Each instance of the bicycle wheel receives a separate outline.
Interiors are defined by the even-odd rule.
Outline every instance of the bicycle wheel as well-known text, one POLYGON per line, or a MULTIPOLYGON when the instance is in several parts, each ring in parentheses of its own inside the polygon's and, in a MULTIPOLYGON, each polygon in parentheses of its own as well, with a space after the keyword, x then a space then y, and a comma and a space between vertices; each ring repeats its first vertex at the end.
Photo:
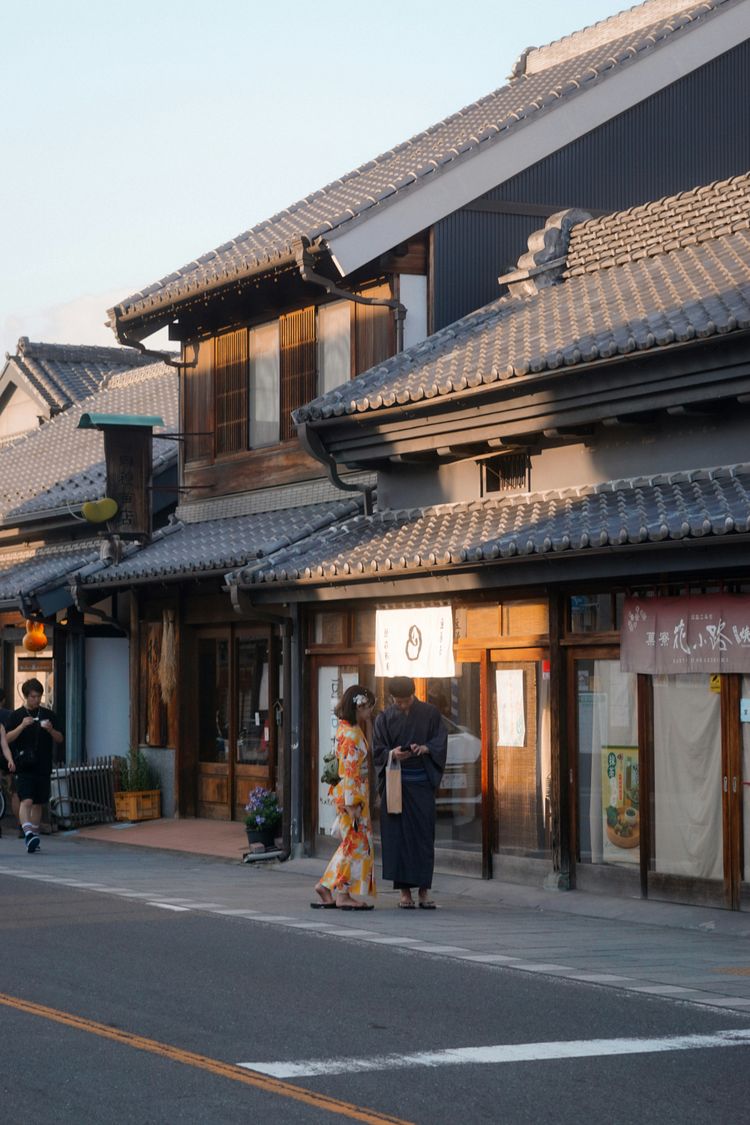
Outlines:
POLYGON ((0 820, 5 817, 6 807, 6 798, 5 781, 4 778, 0 784, 0 820))

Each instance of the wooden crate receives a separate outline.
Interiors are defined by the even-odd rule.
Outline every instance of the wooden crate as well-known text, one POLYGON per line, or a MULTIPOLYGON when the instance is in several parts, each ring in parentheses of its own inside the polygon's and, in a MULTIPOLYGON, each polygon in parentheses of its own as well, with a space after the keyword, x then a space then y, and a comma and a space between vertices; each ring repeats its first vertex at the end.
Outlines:
POLYGON ((159 789, 150 791, 119 791, 114 794, 115 799, 116 821, 139 821, 159 818, 161 814, 161 794, 159 789))

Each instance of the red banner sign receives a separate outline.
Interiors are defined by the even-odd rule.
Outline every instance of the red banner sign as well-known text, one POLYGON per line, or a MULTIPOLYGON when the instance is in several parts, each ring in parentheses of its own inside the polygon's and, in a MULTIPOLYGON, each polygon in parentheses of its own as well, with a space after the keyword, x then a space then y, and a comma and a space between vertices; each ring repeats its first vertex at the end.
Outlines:
POLYGON ((695 597, 629 598, 625 600, 622 620, 620 665, 623 671, 657 674, 750 672, 750 597, 737 595, 708 595, 695 597))

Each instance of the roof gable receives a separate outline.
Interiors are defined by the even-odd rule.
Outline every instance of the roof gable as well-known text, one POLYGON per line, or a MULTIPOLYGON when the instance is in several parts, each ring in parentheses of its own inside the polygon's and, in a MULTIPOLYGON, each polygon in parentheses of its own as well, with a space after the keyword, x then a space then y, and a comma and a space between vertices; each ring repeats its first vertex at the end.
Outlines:
POLYGON ((750 4, 745 0, 681 0, 647 0, 644 4, 526 56, 525 64, 506 85, 314 193, 125 300, 110 313, 112 323, 155 315, 196 294, 272 267, 292 254, 294 242, 302 237, 326 246, 344 275, 559 148, 561 140, 557 112, 577 97, 576 113, 566 115, 565 142, 583 134, 738 43, 750 34, 750 4), (606 81, 608 96, 581 97, 606 81), (693 34, 703 28, 708 32, 701 37, 693 34), (638 63, 638 78, 630 73, 638 63))
POLYGON ((0 376, 0 393, 8 382, 21 383, 49 414, 57 413, 99 390, 113 374, 152 364, 153 360, 130 348, 32 342, 26 337, 20 337, 15 355, 7 355, 5 368, 0 376))
MULTIPOLYGON (((0 446, 0 521, 16 520, 71 507, 101 496, 106 482, 106 471, 102 438, 96 430, 78 430, 79 410, 68 410, 54 417, 42 427, 5 446, 0 446)), ((100 413, 124 413, 161 414, 168 429, 176 429, 178 422, 178 378, 176 370, 163 364, 152 364, 112 375, 106 387, 80 403, 82 409, 100 413)), ((157 433, 153 443, 154 467, 161 467, 176 460, 175 441, 160 440, 157 433)))
POLYGON ((294 412, 296 423, 313 422, 454 395, 509 379, 560 370, 750 327, 750 173, 615 214, 565 227, 567 212, 552 217, 543 230, 529 240, 530 251, 519 260, 519 270, 507 277, 511 293, 294 412))

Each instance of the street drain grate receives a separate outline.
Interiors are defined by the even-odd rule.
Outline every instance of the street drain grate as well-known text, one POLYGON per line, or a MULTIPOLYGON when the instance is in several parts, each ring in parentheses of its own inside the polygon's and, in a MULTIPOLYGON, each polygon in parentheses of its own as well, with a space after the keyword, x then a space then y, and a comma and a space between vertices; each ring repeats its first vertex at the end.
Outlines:
POLYGON ((742 976, 750 976, 750 967, 719 967, 711 970, 712 972, 720 974, 742 976))

